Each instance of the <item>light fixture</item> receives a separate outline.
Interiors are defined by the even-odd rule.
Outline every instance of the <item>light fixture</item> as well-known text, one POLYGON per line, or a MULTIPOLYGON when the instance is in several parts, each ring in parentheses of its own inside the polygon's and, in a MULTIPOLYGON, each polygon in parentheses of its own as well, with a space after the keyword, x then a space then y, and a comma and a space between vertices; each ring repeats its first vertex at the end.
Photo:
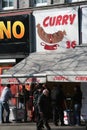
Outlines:
POLYGON ((0 59, 0 63, 16 63, 16 59, 0 59))

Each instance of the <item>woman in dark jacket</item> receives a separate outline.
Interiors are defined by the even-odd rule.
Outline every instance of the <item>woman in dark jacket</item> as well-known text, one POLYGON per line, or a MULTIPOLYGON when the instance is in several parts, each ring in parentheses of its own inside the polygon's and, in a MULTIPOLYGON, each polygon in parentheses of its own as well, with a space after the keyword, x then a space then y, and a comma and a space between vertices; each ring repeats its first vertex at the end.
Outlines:
POLYGON ((81 113, 82 101, 82 94, 81 90, 79 86, 76 86, 74 89, 75 92, 73 97, 73 101, 74 113, 74 124, 76 125, 80 125, 80 117, 81 113))

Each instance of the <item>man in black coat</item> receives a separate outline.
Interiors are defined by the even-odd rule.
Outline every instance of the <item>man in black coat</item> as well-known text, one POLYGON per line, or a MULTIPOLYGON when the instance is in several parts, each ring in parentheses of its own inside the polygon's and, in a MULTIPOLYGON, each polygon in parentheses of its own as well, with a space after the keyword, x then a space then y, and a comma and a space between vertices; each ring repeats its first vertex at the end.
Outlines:
POLYGON ((49 116, 50 106, 50 102, 49 91, 46 89, 44 89, 38 100, 38 108, 40 117, 38 121, 37 122, 37 130, 42 130, 42 123, 44 123, 45 127, 46 125, 47 130, 51 130, 51 129, 48 123, 49 116))
POLYGON ((64 118, 63 107, 65 103, 65 97, 63 92, 61 88, 63 86, 57 85, 55 85, 52 90, 51 93, 51 100, 53 115, 53 122, 57 127, 59 119, 61 121, 61 125, 64 125, 64 118))

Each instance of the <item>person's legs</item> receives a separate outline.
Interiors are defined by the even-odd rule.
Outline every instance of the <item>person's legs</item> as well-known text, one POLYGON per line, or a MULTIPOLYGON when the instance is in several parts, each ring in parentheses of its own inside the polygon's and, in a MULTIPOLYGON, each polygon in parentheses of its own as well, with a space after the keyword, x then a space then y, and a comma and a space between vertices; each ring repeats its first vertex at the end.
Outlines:
POLYGON ((80 105, 79 104, 75 104, 74 107, 74 122, 75 120, 74 124, 79 125, 80 125, 80 105))
POLYGON ((56 106, 54 105, 52 109, 53 109, 53 122, 55 125, 59 125, 57 124, 58 112, 56 106))
POLYGON ((59 118, 61 122, 61 126, 65 125, 64 124, 64 116, 63 109, 59 107, 58 110, 59 118))
POLYGON ((6 121, 8 124, 9 120, 9 117, 10 111, 8 103, 4 102, 6 103, 3 103, 3 107, 6 111, 6 121))
POLYGON ((47 130, 51 130, 50 125, 49 127, 48 119, 46 118, 44 118, 44 125, 46 126, 47 130))
POLYGON ((43 121, 41 120, 40 119, 37 123, 37 130, 42 130, 43 121))
POLYGON ((37 130, 42 130, 43 123, 43 119, 38 112, 37 117, 36 124, 37 130))
POLYGON ((4 118, 3 116, 4 112, 4 108, 2 103, 2 123, 4 123, 4 118))

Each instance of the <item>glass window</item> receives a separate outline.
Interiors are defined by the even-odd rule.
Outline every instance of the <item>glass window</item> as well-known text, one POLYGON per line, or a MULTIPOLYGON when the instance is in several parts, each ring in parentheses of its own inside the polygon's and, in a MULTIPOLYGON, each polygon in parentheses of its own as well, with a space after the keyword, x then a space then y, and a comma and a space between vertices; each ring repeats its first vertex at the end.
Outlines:
POLYGON ((35 0, 35 2, 36 6, 47 5, 47 0, 35 0))
POLYGON ((13 6, 14 0, 2 0, 2 8, 5 9, 9 9, 13 8, 13 6))
POLYGON ((65 0, 67 4, 68 3, 77 2, 81 2, 86 0, 65 0))
POLYGON ((8 7, 8 3, 7 0, 3 0, 2 5, 2 7, 8 7))
POLYGON ((47 2, 47 0, 36 0, 36 3, 43 3, 47 2))
POLYGON ((13 6, 13 0, 9 0, 9 6, 13 6))

